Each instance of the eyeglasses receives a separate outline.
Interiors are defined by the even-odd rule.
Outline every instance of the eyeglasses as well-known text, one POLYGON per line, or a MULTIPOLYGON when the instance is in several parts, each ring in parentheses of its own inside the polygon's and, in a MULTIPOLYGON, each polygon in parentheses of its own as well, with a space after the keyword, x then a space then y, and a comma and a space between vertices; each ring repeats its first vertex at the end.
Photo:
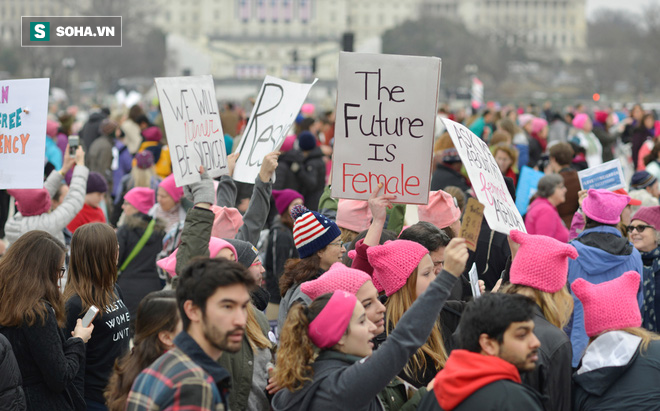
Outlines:
POLYGON ((250 267, 254 266, 258 266, 262 265, 262 262, 259 260, 254 262, 250 265, 250 267))
POLYGON ((342 247, 344 243, 343 241, 339 240, 340 241, 333 242, 328 244, 328 245, 332 245, 342 247))
POLYGON ((64 275, 66 271, 66 268, 65 267, 61 267, 58 271, 59 271, 59 276, 61 279, 64 275))
POLYGON ((634 225, 629 225, 625 228, 631 233, 635 231, 635 230, 640 233, 641 233, 647 229, 648 228, 654 228, 653 226, 649 225, 640 225, 632 226, 634 225))

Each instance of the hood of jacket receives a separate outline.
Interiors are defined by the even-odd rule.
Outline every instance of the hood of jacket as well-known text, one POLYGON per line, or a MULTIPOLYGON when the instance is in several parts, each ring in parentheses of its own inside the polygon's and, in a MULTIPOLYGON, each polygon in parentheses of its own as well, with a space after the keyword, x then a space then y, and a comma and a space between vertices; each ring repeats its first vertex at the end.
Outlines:
MULTIPOLYGON (((130 216, 125 216, 124 224, 129 228, 135 228, 146 229, 152 217, 139 212, 135 214, 130 216)), ((166 228, 166 223, 161 219, 156 217, 156 222, 154 226, 154 231, 164 232, 166 228)))
POLYGON ((273 409, 280 411, 306 410, 311 409, 311 405, 317 389, 327 376, 352 364, 357 361, 363 360, 358 357, 329 350, 321 352, 313 364, 313 382, 308 382, 300 389, 293 392, 285 389, 278 391, 275 395, 272 402, 273 409))
POLYGON ((604 272, 608 272, 625 263, 629 260, 631 254, 638 253, 627 239, 623 238, 617 228, 611 227, 601 226, 585 230, 574 240, 570 244, 577 249, 579 256, 574 262, 580 266, 588 275, 599 275, 604 272))
POLYGON ((639 346, 641 342, 641 338, 623 331, 611 331, 601 335, 589 345, 582 359, 580 367, 573 377, 574 382, 579 385, 587 392, 592 395, 601 396, 626 373, 639 354, 639 346))
POLYGON ((439 372, 435 379, 433 391, 440 406, 445 410, 449 411, 454 409, 468 397, 485 386, 499 380, 510 380, 521 384, 521 379, 518 369, 510 363, 495 356, 484 355, 461 349, 452 351, 446 362, 444 369, 439 372))

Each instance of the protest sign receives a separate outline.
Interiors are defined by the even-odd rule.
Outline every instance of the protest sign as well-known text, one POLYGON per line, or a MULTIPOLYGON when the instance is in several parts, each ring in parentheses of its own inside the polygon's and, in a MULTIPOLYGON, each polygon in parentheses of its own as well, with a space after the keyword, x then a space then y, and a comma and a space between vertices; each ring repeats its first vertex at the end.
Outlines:
POLYGON ((11 80, 0 81, 0 189, 28 189, 43 188, 46 139, 46 126, 48 110, 49 84, 49 78, 35 79, 11 80))
POLYGON ((625 179, 620 159, 615 159, 599 165, 578 172, 578 176, 582 190, 595 189, 606 189, 612 191, 625 187, 625 179))
POLYGON ((537 171, 527 166, 523 166, 518 181, 516 195, 516 206, 521 215, 525 215, 530 202, 530 198, 537 192, 538 181, 545 175, 542 171, 537 171))
POLYGON ((472 251, 476 251, 476 247, 481 228, 483 217, 484 205, 477 200, 471 197, 468 200, 463 217, 459 237, 465 238, 467 247, 472 251))
POLYGON ((202 164, 210 176, 215 177, 228 173, 227 158, 225 145, 212 76, 200 76, 156 78, 155 81, 165 128, 168 138, 168 143, 175 183, 178 187, 200 181, 199 168, 202 164))
POLYGON ((479 201, 485 206, 484 215, 491 229, 508 235, 509 231, 513 229, 526 232, 523 220, 511 197, 501 172, 487 144, 463 125, 448 119, 443 119, 445 125, 458 152, 479 201))
POLYGON ((395 203, 427 204, 428 200, 432 162, 433 132, 436 119, 437 96, 440 80, 441 60, 437 58, 341 52, 339 59, 338 92, 335 128, 332 180, 332 197, 339 198, 366 200, 379 183, 383 184, 383 194, 392 194, 397 196, 395 203))
POLYGON ((478 281, 479 281, 478 275, 478 271, 475 263, 474 262, 471 268, 468 273, 470 285, 472 292, 474 298, 477 298, 481 296, 481 290, 480 290, 478 281))
POLYGON ((270 76, 266 76, 236 152, 240 153, 236 163, 233 175, 234 180, 253 184, 258 175, 264 156, 271 152, 279 149, 284 141, 291 126, 295 120, 310 90, 317 80, 309 84, 303 84, 291 82, 270 76))

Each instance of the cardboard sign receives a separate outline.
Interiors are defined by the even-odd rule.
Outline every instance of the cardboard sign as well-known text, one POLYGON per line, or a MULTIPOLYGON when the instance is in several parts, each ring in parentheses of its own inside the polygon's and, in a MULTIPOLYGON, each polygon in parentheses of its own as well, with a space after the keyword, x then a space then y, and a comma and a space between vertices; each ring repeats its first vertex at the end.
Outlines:
POLYGON ((350 53, 341 52, 339 59, 338 92, 336 115, 332 179, 332 197, 337 198, 367 200, 379 183, 383 183, 383 194, 397 195, 396 203, 428 204, 432 160, 432 152, 437 100, 440 78, 441 60, 437 58, 372 54, 350 53))
POLYGON ((46 126, 48 110, 49 78, 13 80, 0 81, 0 189, 30 189, 43 188, 45 156, 46 132, 46 126))
POLYGON ((175 182, 178 187, 200 181, 199 168, 202 164, 210 176, 215 177, 228 173, 227 158, 223 131, 221 125, 212 75, 201 76, 156 78, 155 81, 165 128, 168 138, 169 149, 175 182))
POLYGON ((448 119, 443 119, 448 131, 457 150, 479 201, 485 206, 484 215, 491 229, 508 235, 511 228, 526 232, 523 220, 509 192, 501 172, 487 144, 463 125, 448 119))
POLYGON ((625 187, 625 179, 620 159, 615 159, 599 165, 578 172, 578 176, 580 184, 583 190, 594 189, 606 189, 612 191, 625 187))
POLYGON ((472 251, 476 251, 477 243, 481 228, 483 217, 484 205, 477 200, 471 197, 468 201, 465 210, 461 224, 461 229, 458 237, 465 238, 467 247, 472 251))
POLYGON ((266 76, 249 119, 248 123, 236 151, 240 153, 236 163, 233 175, 234 180, 253 184, 259 173, 263 157, 269 153, 280 148, 299 112, 310 90, 317 80, 309 84, 294 83, 270 76, 266 76))
POLYGON ((521 215, 525 215, 530 202, 530 198, 537 192, 538 181, 545 175, 542 171, 537 171, 527 166, 523 166, 518 181, 516 195, 516 207, 521 215))

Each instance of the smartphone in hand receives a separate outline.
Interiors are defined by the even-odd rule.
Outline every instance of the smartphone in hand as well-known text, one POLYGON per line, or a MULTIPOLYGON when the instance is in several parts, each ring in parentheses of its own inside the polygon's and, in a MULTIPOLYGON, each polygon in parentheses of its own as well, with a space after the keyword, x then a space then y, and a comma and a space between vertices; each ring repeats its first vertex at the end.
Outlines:
POLYGON ((72 135, 68 137, 69 151, 70 156, 75 156, 76 151, 79 145, 79 136, 77 135, 72 135))
POLYGON ((99 309, 95 306, 92 305, 89 309, 85 315, 82 320, 82 326, 86 328, 90 325, 96 316, 99 312, 99 309))

